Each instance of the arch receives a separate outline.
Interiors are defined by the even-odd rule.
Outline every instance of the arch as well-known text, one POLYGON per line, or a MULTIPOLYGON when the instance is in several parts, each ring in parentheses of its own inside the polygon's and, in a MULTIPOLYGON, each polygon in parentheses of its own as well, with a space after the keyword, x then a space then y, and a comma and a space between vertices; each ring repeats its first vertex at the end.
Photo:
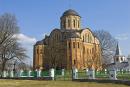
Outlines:
POLYGON ((54 29, 50 34, 50 40, 53 41, 59 42, 62 38, 62 34, 60 30, 58 29, 54 29))
POLYGON ((83 37, 84 39, 85 38, 85 42, 94 43, 95 41, 94 42, 95 38, 94 40, 95 37, 90 29, 86 28, 88 29, 84 29, 81 33, 81 38, 83 42, 83 37), (85 36, 85 37, 84 37, 84 36, 85 36))

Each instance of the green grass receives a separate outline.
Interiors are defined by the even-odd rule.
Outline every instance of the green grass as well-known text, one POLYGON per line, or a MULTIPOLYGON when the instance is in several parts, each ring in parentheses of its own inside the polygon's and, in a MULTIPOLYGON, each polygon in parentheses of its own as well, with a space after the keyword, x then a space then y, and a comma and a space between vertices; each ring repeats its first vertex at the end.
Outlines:
POLYGON ((65 81, 43 81, 29 80, 0 80, 0 87, 129 87, 129 86, 117 84, 105 83, 101 83, 87 82, 79 82, 65 81))

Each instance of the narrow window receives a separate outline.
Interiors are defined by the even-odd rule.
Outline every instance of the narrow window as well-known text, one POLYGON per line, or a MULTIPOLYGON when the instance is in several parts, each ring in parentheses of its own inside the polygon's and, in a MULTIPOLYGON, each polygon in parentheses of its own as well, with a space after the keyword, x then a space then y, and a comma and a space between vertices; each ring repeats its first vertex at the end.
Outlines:
POLYGON ((75 48, 75 42, 73 42, 73 48, 75 48))
POLYGON ((85 47, 83 47, 83 51, 85 54, 86 50, 85 52, 85 47))
POLYGON ((55 40, 57 40, 57 35, 55 33, 55 40))
POLYGON ((83 43, 84 41, 84 35, 83 37, 83 43))
POLYGON ((78 49, 79 47, 79 41, 78 43, 78 49))
POLYGON ((89 33, 88 35, 88 42, 90 42, 89 33))
POLYGON ((59 41, 59 33, 57 36, 57 40, 59 41))
POLYGON ((69 41, 68 45, 70 49, 71 47, 71 43, 69 41))
POLYGON ((89 50, 87 48, 87 54, 89 54, 89 50))
POLYGON ((57 34, 57 41, 59 41, 59 34, 57 34))
POLYGON ((37 55, 39 53, 39 49, 37 49, 37 55))
POLYGON ((90 35, 89 39, 90 37, 90 43, 92 41, 92 37, 90 35))
POLYGON ((64 29, 66 26, 66 21, 64 21, 63 23, 64 29))
POLYGON ((88 42, 88 38, 86 33, 85 36, 85 42, 88 42))
POLYGON ((68 20, 68 27, 70 27, 70 20, 68 20))
POLYGON ((73 24, 75 29, 75 20, 73 20, 74 23, 73 24))
POLYGON ((76 60, 74 60, 74 66, 76 64, 76 60))
POLYGON ((80 27, 80 23, 78 19, 78 29, 80 27))

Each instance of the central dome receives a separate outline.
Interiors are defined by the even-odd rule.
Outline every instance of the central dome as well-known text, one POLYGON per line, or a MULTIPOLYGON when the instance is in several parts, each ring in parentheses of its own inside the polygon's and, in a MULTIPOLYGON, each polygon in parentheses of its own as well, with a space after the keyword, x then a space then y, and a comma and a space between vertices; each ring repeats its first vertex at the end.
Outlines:
POLYGON ((68 9, 70 10, 66 10, 63 14, 63 16, 73 15, 74 16, 79 16, 78 12, 74 11, 76 10, 68 9))

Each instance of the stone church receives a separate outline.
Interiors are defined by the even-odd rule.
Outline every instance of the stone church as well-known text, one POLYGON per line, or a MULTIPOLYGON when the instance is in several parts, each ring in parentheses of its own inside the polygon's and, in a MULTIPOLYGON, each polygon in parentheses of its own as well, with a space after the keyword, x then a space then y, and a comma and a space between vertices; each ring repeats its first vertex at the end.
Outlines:
POLYGON ((34 55, 33 62, 33 68, 36 69, 48 69, 53 67, 61 69, 59 68, 71 69, 74 67, 78 68, 79 69, 91 68, 100 69, 102 68, 101 51, 99 40, 94 36, 92 31, 88 28, 81 28, 81 16, 75 11, 71 9, 67 10, 62 14, 62 15, 60 19, 60 29, 58 28, 53 29, 50 35, 46 35, 44 39, 40 41, 37 41, 35 45, 34 46, 34 50, 33 57, 34 55))

